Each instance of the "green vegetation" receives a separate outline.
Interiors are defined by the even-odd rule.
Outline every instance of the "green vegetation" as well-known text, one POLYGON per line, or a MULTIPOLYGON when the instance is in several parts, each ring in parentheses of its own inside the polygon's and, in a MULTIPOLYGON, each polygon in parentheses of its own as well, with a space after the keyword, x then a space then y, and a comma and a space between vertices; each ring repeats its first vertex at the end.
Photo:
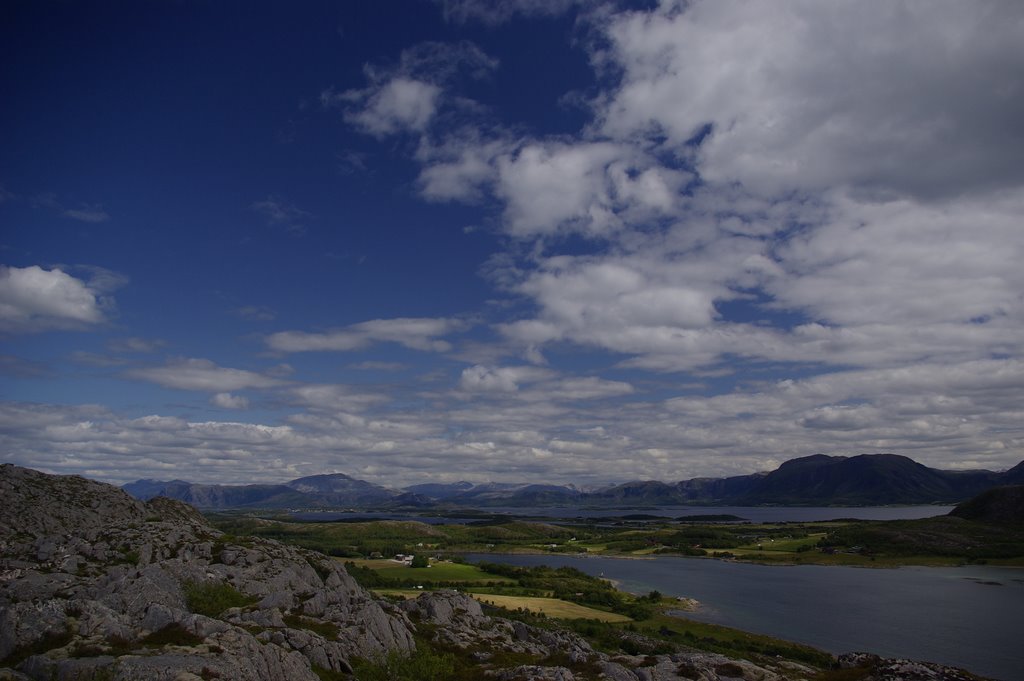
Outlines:
POLYGON ((354 661, 353 668, 357 681, 445 681, 458 678, 456 674, 457 660, 453 654, 435 652, 425 645, 420 645, 410 656, 394 650, 379 659, 371 661, 359 659, 354 661))
POLYGON ((185 582, 182 587, 189 609, 194 613, 213 617, 217 617, 229 608, 246 606, 255 603, 257 599, 243 594, 229 584, 209 581, 211 582, 185 582))
MULTIPOLYGON (((679 520, 638 515, 590 521, 578 518, 536 522, 524 519, 494 518, 469 524, 429 524, 412 521, 331 522, 302 522, 219 513, 211 518, 218 527, 229 532, 274 538, 336 556, 365 559, 374 556, 391 557, 398 553, 414 555, 420 566, 427 556, 456 556, 463 553, 579 553, 628 556, 660 554, 728 558, 758 562, 865 566, 924 565, 951 565, 981 561, 1024 566, 1024 525, 983 523, 951 516, 905 521, 841 521, 797 523, 695 522, 690 517, 679 520)), ((462 579, 406 573, 410 585, 416 580, 442 581, 462 579)), ((388 580, 400 578, 397 573, 382 573, 388 580)))
POLYGON ((288 627, 302 629, 313 632, 329 640, 336 640, 340 631, 338 626, 332 622, 324 620, 313 619, 294 614, 288 614, 283 616, 283 620, 288 627))
POLYGON ((924 520, 852 523, 832 529, 819 543, 825 549, 852 551, 856 547, 858 553, 871 556, 898 557, 932 556, 958 562, 992 562, 1024 564, 1024 527, 981 523, 950 516, 943 516, 924 520))
POLYGON ((463 584, 473 582, 483 585, 498 585, 514 581, 514 580, 485 571, 474 565, 444 561, 429 563, 429 567, 415 567, 415 561, 412 567, 399 566, 393 561, 346 561, 346 567, 351 562, 356 565, 372 568, 379 576, 386 580, 418 585, 427 582, 436 584, 441 583, 458 583, 463 584))
MULTIPOLYGON (((495 650, 464 649, 432 640, 429 626, 420 624, 421 633, 417 637, 417 648, 410 654, 394 652, 373 660, 353 659, 354 677, 356 681, 476 681, 481 678, 481 664, 479 655, 484 654, 488 664, 501 668, 528 665, 563 666, 571 670, 577 679, 599 679, 600 668, 594 663, 587 660, 572 661, 566 654, 536 655, 495 650)), ((337 681, 350 678, 332 673, 315 670, 323 681, 337 681)))
POLYGON ((518 567, 488 562, 477 566, 435 563, 429 568, 374 568, 346 561, 346 570, 367 589, 398 591, 412 587, 418 589, 457 588, 496 602, 514 603, 519 599, 518 607, 541 609, 550 613, 560 612, 569 617, 589 615, 591 608, 596 618, 626 620, 650 617, 653 602, 646 597, 638 597, 619 591, 609 582, 570 567, 553 568, 545 566, 518 567), (584 609, 557 607, 558 602, 584 607, 584 609), (610 612, 622 616, 615 618, 603 617, 610 612), (403 577, 408 573, 416 573, 416 578, 403 577), (442 576, 443 580, 431 579, 442 576), (462 581, 459 576, 468 577, 462 581))

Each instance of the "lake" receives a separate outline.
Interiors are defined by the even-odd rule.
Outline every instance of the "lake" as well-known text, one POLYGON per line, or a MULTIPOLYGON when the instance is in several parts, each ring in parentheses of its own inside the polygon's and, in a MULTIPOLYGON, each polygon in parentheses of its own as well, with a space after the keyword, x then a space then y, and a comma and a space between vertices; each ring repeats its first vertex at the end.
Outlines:
MULTIPOLYGON (((952 506, 922 506, 840 507, 796 507, 670 506, 630 508, 530 507, 515 508, 507 507, 474 510, 466 509, 464 513, 477 513, 489 515, 507 515, 511 517, 533 517, 547 519, 598 519, 640 513, 673 519, 686 516, 730 514, 756 523, 781 522, 813 522, 848 518, 870 520, 916 519, 948 514, 952 506)), ((358 511, 293 512, 293 519, 311 521, 414 520, 431 524, 473 522, 478 519, 459 514, 450 517, 442 515, 429 515, 413 512, 407 513, 358 511)))
POLYGON ((643 594, 655 589, 666 595, 698 599, 700 607, 686 617, 808 644, 833 653, 860 651, 955 665, 988 677, 1010 681, 1020 679, 1024 665, 1024 569, 988 567, 872 569, 830 566, 768 566, 716 560, 661 556, 648 559, 538 555, 467 554, 467 561, 489 561, 520 565, 572 566, 590 574, 614 580, 623 590, 643 594))

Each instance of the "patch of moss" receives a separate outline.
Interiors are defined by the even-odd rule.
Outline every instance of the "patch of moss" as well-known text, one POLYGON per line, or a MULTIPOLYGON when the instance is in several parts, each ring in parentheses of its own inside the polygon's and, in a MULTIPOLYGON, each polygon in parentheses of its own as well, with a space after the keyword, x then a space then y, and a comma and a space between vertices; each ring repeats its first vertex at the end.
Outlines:
POLYGON ((337 625, 331 622, 313 619, 293 614, 284 615, 283 619, 286 625, 291 628, 304 629, 316 633, 329 640, 336 640, 340 631, 337 625))

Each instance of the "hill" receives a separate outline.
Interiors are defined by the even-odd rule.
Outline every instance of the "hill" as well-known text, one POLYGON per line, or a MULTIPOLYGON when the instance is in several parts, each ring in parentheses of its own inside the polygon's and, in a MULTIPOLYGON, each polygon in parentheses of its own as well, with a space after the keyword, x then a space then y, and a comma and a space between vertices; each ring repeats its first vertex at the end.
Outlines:
POLYGON ((1024 485, 1016 485, 993 488, 972 499, 957 506, 949 515, 975 521, 1000 525, 1024 525, 1024 485))

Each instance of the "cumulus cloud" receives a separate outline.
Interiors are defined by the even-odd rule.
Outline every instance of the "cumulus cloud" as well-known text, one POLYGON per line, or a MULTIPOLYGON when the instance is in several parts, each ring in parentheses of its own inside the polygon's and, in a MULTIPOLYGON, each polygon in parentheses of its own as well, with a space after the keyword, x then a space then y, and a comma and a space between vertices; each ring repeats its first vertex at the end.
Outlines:
POLYGON ((442 106, 464 107, 466 102, 457 98, 446 100, 443 88, 460 77, 483 78, 498 65, 474 44, 464 41, 452 44, 433 42, 422 43, 403 51, 398 64, 389 67, 367 66, 364 72, 370 84, 365 88, 338 92, 332 88, 325 89, 320 96, 322 106, 342 108, 346 121, 366 133, 380 138, 399 133, 424 133, 439 114, 442 106))
POLYGON ((133 369, 127 373, 128 377, 149 381, 165 387, 183 390, 227 393, 248 388, 268 388, 281 385, 282 381, 274 377, 247 370, 221 367, 209 360, 192 358, 178 358, 170 361, 164 366, 133 369))
POLYGON ((378 342, 393 342, 412 349, 431 352, 446 352, 452 349, 452 345, 441 337, 463 331, 468 325, 465 321, 451 318, 396 318, 372 320, 359 323, 343 328, 320 333, 297 331, 285 331, 272 334, 265 339, 269 348, 277 352, 351 351, 361 349, 378 342))
POLYGON ((236 395, 226 392, 222 392, 214 395, 211 399, 211 403, 219 407, 227 409, 246 409, 249 405, 249 400, 244 396, 236 395))
POLYGON ((679 153, 688 153, 686 144, 709 129, 696 154, 702 176, 711 182, 740 182, 749 190, 770 196, 787 191, 847 186, 882 195, 895 193, 928 198, 1020 184, 1024 175, 1018 160, 1024 152, 1024 133, 1016 122, 1024 112, 1024 90, 1019 85, 1024 56, 1019 6, 1003 1, 968 6, 952 0, 930 3, 892 2, 867 13, 856 1, 821 3, 799 0, 767 4, 742 0, 699 0, 695 2, 664 1, 655 9, 612 16, 604 28, 611 45, 605 57, 622 70, 622 80, 601 111, 601 131, 614 137, 657 136, 679 153))
POLYGON ((594 235, 603 235, 619 229, 626 224, 642 224, 673 213, 682 189, 690 177, 688 173, 663 167, 626 146, 604 142, 582 142, 574 144, 554 143, 532 143, 512 154, 497 158, 498 177, 495 192, 506 201, 506 226, 511 233, 520 236, 543 235, 564 227, 594 235))
POLYGON ((474 365, 463 370, 461 376, 459 384, 460 389, 469 393, 512 393, 518 391, 520 383, 526 381, 535 381, 550 375, 549 371, 532 367, 488 367, 480 365, 474 365))
POLYGON ((118 283, 101 274, 108 271, 102 270, 89 283, 58 269, 47 270, 35 265, 23 268, 0 266, 0 330, 19 333, 59 329, 82 329, 96 326, 106 322, 114 307, 113 300, 103 295, 118 283))

